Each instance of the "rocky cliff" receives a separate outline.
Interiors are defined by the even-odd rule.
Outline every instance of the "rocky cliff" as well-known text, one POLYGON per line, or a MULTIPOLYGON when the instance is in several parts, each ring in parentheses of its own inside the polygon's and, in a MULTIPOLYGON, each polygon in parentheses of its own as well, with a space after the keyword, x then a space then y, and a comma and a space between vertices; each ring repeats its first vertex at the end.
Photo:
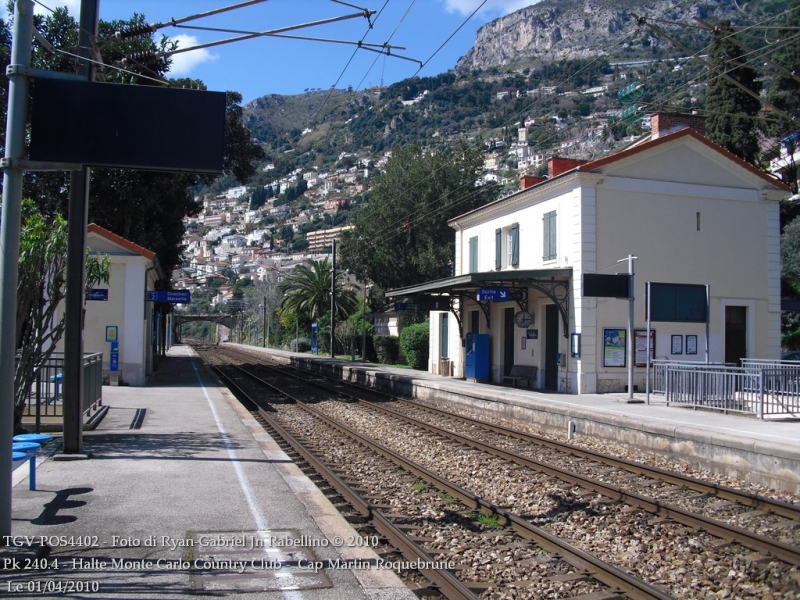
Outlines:
POLYGON ((458 62, 457 71, 482 70, 503 65, 547 63, 558 60, 594 57, 600 55, 635 58, 661 47, 668 54, 678 54, 668 41, 661 39, 646 28, 637 29, 637 24, 631 14, 692 24, 692 17, 697 16, 714 21, 735 17, 737 9, 732 0, 544 0, 539 3, 488 23, 479 30, 474 47, 458 62))

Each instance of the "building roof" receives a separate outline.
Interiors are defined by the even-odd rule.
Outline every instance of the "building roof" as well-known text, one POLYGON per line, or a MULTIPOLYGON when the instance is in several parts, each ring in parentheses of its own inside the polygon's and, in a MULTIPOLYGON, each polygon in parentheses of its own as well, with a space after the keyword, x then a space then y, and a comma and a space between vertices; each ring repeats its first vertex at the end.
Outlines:
POLYGON ((586 162, 509 196, 494 201, 452 218, 447 222, 452 223, 468 215, 482 211, 489 207, 499 204, 522 193, 527 193, 537 188, 559 179, 565 178, 576 173, 583 173, 594 172, 608 165, 625 160, 633 156, 646 152, 663 145, 685 138, 691 138, 702 144, 710 150, 719 154, 732 161, 745 170, 773 186, 776 190, 791 191, 787 185, 768 173, 759 169, 692 129, 688 127, 677 131, 609 155, 602 158, 586 162))
POLYGON ((87 233, 94 233, 134 253, 142 256, 150 260, 157 258, 155 253, 104 228, 94 223, 89 223, 87 229, 87 233))

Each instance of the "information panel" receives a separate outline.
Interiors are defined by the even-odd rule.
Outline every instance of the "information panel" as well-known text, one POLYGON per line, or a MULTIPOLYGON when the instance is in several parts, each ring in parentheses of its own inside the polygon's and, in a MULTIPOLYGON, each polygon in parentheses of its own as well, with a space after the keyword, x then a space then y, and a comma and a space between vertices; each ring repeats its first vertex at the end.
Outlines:
POLYGON ((706 285, 686 284, 656 283, 650 282, 648 286, 650 296, 646 305, 650 307, 649 321, 706 323, 707 319, 707 294, 706 285))
POLYGON ((585 273, 583 276, 583 291, 582 295, 585 297, 606 297, 630 299, 631 295, 630 283, 631 277, 629 274, 597 274, 585 273))

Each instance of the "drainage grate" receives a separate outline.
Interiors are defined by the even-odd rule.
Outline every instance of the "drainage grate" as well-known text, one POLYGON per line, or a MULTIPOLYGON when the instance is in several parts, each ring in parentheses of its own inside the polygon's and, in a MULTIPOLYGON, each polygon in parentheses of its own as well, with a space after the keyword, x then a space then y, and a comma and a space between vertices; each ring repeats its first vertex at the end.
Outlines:
POLYGON ((260 531, 197 532, 191 534, 192 557, 191 561, 192 587, 193 591, 236 592, 274 591, 331 588, 333 583, 321 569, 328 563, 317 559, 304 543, 307 539, 295 530, 266 530, 260 531))

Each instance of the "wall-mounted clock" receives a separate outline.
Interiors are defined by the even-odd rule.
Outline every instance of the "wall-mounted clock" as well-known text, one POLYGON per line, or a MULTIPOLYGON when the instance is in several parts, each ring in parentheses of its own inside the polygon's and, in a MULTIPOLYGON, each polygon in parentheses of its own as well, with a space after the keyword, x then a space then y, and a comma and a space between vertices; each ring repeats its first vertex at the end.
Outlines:
POLYGON ((515 322, 518 327, 523 328, 527 328, 533 321, 532 315, 525 311, 518 311, 514 316, 515 322))

